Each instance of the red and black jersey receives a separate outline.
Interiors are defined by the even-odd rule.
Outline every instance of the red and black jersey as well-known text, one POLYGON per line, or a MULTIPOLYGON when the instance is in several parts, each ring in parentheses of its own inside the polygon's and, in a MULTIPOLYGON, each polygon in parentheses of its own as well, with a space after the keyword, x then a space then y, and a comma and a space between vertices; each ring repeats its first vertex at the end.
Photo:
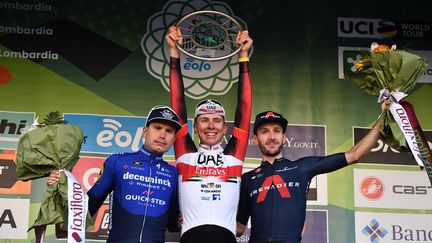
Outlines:
POLYGON ((273 164, 266 162, 262 162, 260 166, 253 170, 243 174, 242 179, 238 214, 237 219, 240 223, 246 225, 250 216, 251 218, 251 234, 249 242, 253 243, 270 242, 279 242, 300 243, 301 239, 301 235, 305 220, 307 198, 310 182, 314 176, 333 171, 348 165, 344 153, 341 153, 323 157, 314 156, 302 158, 295 161, 291 161, 284 158, 275 160, 273 164))

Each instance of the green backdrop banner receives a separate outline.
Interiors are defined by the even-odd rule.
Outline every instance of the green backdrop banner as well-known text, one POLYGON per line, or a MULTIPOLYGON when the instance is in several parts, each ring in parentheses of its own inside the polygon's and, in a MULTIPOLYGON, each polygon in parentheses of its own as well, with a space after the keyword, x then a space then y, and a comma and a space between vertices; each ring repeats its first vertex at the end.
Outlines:
MULTIPOLYGON (((158 104, 169 104, 169 53, 164 38, 169 26, 174 25, 179 18, 193 11, 205 9, 221 11, 235 17, 249 32, 254 41, 250 59, 253 94, 252 115, 265 110, 274 110, 285 115, 290 123, 284 155, 292 159, 310 155, 322 155, 346 151, 368 130, 381 112, 375 97, 367 95, 350 80, 343 79, 346 73, 354 68, 361 50, 367 50, 374 41, 410 51, 432 61, 432 20, 429 9, 424 7, 373 1, 357 3, 287 1, 279 0, 268 1, 152 0, 85 1, 45 0, 37 1, 15 0, 0 0, 0 242, 28 242, 34 239, 34 233, 26 231, 36 218, 46 187, 46 178, 25 182, 17 181, 15 171, 15 152, 21 129, 33 123, 36 117, 44 117, 51 111, 59 111, 72 123, 81 126, 87 139, 74 173, 87 191, 93 184, 100 166, 108 155, 114 152, 135 151, 142 143, 141 130, 150 108, 158 104), (104 134, 112 134, 112 140, 104 138, 104 134)), ((420 171, 410 154, 397 152, 379 141, 362 163, 313 179, 308 198, 308 209, 303 243, 323 243, 432 241, 432 189, 428 183, 426 174, 420 171), (426 235, 410 233, 421 231, 426 235)), ((188 117, 193 118, 193 108, 200 99, 213 98, 222 102, 226 109, 228 125, 232 126, 237 99, 238 66, 236 57, 216 62, 203 61, 181 56, 181 63, 185 81, 188 117)), ((432 101, 432 69, 428 67, 406 99, 412 103, 430 146, 432 139, 432 119, 430 108, 432 101)), ((95 229, 87 233, 87 239, 106 239, 108 219, 108 204, 102 206, 95 218, 95 229)), ((245 171, 255 168, 260 161, 257 147, 250 143, 245 164, 245 171)), ((53 228, 48 227, 46 242, 56 242, 53 228)), ((176 241, 179 234, 167 234, 167 241, 176 241)), ((238 242, 247 242, 249 235, 238 238, 238 242)), ((173 153, 171 149, 166 158, 173 161, 173 153)))

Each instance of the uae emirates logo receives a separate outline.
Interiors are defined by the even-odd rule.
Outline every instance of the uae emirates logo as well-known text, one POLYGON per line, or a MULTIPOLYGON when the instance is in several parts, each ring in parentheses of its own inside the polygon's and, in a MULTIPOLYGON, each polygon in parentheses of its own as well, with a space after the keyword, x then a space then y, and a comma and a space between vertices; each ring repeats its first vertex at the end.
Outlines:
MULTIPOLYGON (((171 0, 166 3, 161 11, 155 14, 148 19, 147 26, 147 32, 143 37, 141 43, 141 47, 144 53, 147 57, 146 62, 147 71, 161 82, 162 86, 169 92, 169 48, 165 40, 169 27, 175 25, 177 21, 186 15, 192 12, 202 10, 212 10, 226 13, 234 17, 247 29, 244 21, 235 16, 231 8, 225 3, 216 1, 202 0, 195 0, 177 1, 171 0)), ((185 90, 185 95, 194 99, 201 99, 210 95, 223 95, 229 91, 233 85, 238 79, 238 69, 237 56, 219 61, 209 62, 194 59, 181 54, 181 65, 185 90)))

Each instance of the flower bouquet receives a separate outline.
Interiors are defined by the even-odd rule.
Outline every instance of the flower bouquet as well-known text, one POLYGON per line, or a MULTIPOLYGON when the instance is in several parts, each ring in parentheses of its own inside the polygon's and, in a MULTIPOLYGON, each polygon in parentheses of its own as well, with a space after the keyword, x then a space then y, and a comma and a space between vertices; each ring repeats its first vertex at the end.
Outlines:
MULTIPOLYGON (((72 188, 70 183, 76 180, 70 172, 78 161, 81 146, 84 141, 84 137, 81 128, 75 125, 67 124, 60 115, 59 112, 50 112, 42 124, 38 124, 36 120, 32 127, 25 129, 18 143, 16 160, 17 166, 17 179, 25 181, 48 176, 52 170, 59 170, 66 169, 65 173, 61 173, 61 177, 59 182, 49 186, 43 200, 36 220, 29 230, 35 228, 36 238, 36 242, 43 242, 46 225, 52 224, 56 224, 56 230, 60 229, 64 232, 68 231, 68 215, 71 215, 67 199, 71 197, 70 193, 76 186, 72 188)), ((85 225, 85 219, 91 224, 91 219, 84 214, 83 219, 85 225)), ((84 206, 87 207, 87 201, 84 206)), ((80 197, 86 197, 86 195, 80 197)))
POLYGON ((376 42, 372 43, 370 52, 365 54, 356 65, 356 71, 346 75, 346 78, 354 81, 358 86, 369 94, 374 96, 378 96, 378 103, 388 98, 392 101, 390 106, 381 114, 384 116, 381 123, 381 134, 382 140, 399 151, 409 149, 422 170, 425 167, 432 185, 432 153, 415 114, 413 106, 409 102, 404 99, 409 91, 415 86, 417 80, 427 68, 426 60, 414 54, 401 50, 397 50, 395 44, 391 47, 384 45, 378 45, 376 42))

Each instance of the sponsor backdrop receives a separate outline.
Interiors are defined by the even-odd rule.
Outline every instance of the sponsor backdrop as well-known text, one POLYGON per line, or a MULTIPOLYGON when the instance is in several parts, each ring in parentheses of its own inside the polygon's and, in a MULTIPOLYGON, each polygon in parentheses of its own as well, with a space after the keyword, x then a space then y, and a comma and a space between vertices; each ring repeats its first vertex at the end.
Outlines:
MULTIPOLYGON (((157 104, 169 104, 168 61, 167 47, 163 38, 168 28, 180 17, 194 10, 209 9, 222 11, 238 18, 250 32, 255 42, 250 62, 253 92, 253 114, 271 109, 286 115, 290 123, 284 152, 288 158, 293 159, 309 155, 324 155, 347 150, 364 135, 380 113, 375 97, 368 96, 351 81, 343 78, 359 59, 360 50, 367 49, 373 41, 398 46, 432 61, 432 20, 429 9, 419 4, 413 6, 381 1, 343 2, 266 1, 154 0, 132 1, 128 0, 108 1, 0 0, 0 242, 34 242, 33 231, 26 233, 27 228, 33 224, 46 188, 46 178, 27 182, 17 181, 15 173, 15 152, 21 129, 52 111, 59 111, 72 123, 82 127, 88 139, 82 149, 81 158, 73 172, 86 191, 92 186, 105 158, 113 152, 136 151, 142 144, 142 127, 150 108, 157 104)), ((308 210, 303 242, 361 243, 374 242, 432 242, 432 191, 425 173, 420 171, 410 154, 396 152, 380 141, 360 164, 314 178, 308 198, 308 210)), ((182 56, 182 68, 185 76, 186 94, 189 118, 193 118, 193 107, 201 98, 214 98, 225 104, 228 121, 232 121, 236 103, 238 67, 236 58, 215 62, 200 61, 182 56)), ((432 119, 430 108, 432 101, 432 69, 429 67, 407 98, 415 107, 417 115, 431 146, 432 136, 432 119)), ((108 221, 108 205, 104 204, 95 217, 95 229, 87 233, 87 239, 106 240, 108 221)), ((259 163, 259 149, 250 142, 245 170, 254 169, 259 163)), ((56 242, 53 227, 48 227, 46 242, 56 242)), ((170 234, 166 241, 176 241, 178 235, 170 234)), ((246 234, 237 239, 245 243, 250 235, 246 234)), ((173 151, 169 150, 166 159, 173 161, 173 151)))

